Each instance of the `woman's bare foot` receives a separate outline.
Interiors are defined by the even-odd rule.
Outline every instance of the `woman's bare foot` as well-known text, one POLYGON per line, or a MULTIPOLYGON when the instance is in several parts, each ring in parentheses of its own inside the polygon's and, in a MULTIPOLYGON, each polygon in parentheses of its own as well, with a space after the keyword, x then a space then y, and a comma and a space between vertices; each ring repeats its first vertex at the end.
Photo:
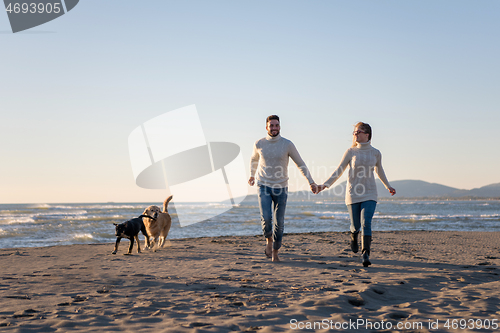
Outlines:
POLYGON ((280 260, 278 256, 278 250, 274 250, 273 248, 272 253, 272 261, 275 262, 280 262, 280 260))

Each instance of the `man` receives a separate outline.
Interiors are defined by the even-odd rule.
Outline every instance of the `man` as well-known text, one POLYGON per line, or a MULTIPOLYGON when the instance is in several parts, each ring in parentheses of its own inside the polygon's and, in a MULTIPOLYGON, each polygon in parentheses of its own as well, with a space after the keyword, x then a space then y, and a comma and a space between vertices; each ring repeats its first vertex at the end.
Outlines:
POLYGON ((251 159, 249 185, 253 186, 255 182, 254 176, 258 167, 257 181, 259 205, 260 209, 262 228, 266 241, 265 255, 275 261, 279 261, 278 252, 281 246, 284 227, 284 217, 288 192, 288 168, 289 157, 293 160, 304 176, 308 180, 313 193, 317 193, 317 186, 311 176, 308 169, 294 145, 291 141, 280 136, 280 121, 278 115, 272 115, 266 118, 266 128, 268 135, 255 143, 251 159), (274 211, 274 226, 273 223, 273 209, 274 211))

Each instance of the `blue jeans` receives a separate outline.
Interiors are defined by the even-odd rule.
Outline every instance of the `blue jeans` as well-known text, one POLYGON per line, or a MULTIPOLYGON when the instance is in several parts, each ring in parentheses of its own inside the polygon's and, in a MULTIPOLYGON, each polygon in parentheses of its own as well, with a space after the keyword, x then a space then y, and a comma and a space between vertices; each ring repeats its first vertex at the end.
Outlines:
POLYGON ((360 231, 361 227, 363 228, 362 234, 365 236, 372 236, 371 228, 371 224, 372 218, 374 214, 377 202, 372 200, 368 200, 370 201, 366 201, 349 205, 347 205, 348 210, 350 217, 351 223, 350 230, 352 233, 356 233, 360 231))
POLYGON ((288 188, 275 188, 259 185, 258 198, 261 217, 261 224, 263 233, 266 238, 273 237, 273 249, 277 250, 281 247, 284 228, 284 221, 285 211, 288 193, 288 188))

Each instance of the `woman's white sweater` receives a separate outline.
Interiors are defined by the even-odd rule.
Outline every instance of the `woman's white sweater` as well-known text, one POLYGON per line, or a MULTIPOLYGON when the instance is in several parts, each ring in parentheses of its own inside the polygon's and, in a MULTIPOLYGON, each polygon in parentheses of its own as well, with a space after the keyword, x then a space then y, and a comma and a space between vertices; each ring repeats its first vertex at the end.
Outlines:
POLYGON ((328 187, 334 184, 337 179, 339 179, 348 166, 350 169, 348 175, 345 200, 346 205, 367 201, 370 200, 377 201, 377 190, 374 175, 374 170, 379 178, 387 189, 391 186, 388 181, 382 166, 380 151, 371 146, 370 142, 366 143, 357 143, 356 147, 349 148, 345 153, 338 167, 324 184, 328 187))

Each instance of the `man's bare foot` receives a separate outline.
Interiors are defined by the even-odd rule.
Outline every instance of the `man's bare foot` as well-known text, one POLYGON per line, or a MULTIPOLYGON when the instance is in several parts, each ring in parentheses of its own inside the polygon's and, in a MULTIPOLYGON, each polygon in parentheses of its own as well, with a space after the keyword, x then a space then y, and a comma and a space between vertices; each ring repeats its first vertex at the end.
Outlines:
POLYGON ((280 260, 278 256, 278 250, 274 250, 273 248, 272 253, 272 261, 275 262, 280 262, 280 260))
POLYGON ((272 238, 267 238, 266 240, 265 255, 269 258, 273 257, 272 256, 272 251, 273 243, 272 238))

